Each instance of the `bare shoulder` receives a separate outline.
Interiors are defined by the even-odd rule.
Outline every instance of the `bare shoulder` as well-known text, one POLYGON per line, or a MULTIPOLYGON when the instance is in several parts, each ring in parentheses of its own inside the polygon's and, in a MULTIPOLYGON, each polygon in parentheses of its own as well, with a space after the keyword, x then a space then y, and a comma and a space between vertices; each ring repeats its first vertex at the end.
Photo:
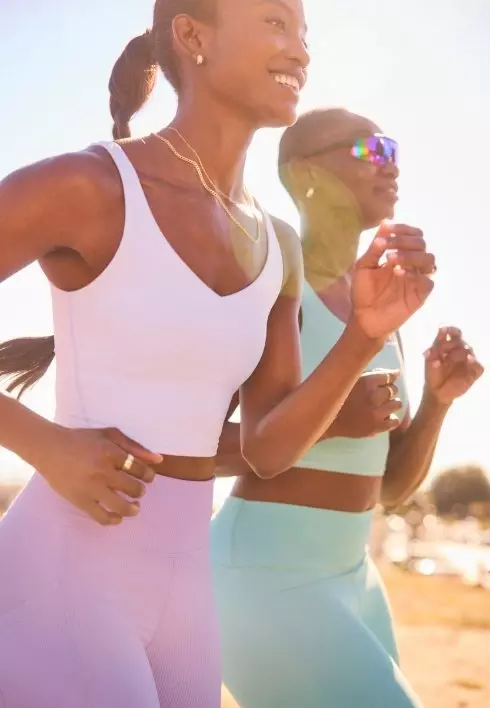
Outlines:
POLYGON ((29 263, 40 259, 61 247, 82 253, 88 241, 98 239, 101 231, 119 213, 115 205, 120 204, 123 212, 122 190, 117 170, 108 152, 99 146, 77 152, 64 154, 43 160, 17 170, 0 182, 0 204, 1 222, 0 243, 2 254, 0 261, 0 280, 29 263))
POLYGON ((299 298, 301 294, 304 275, 303 260, 300 238, 294 228, 286 222, 274 216, 270 215, 282 253, 284 268, 284 273, 283 286, 281 294, 299 298))
POLYGON ((4 182, 5 186, 10 188, 14 194, 18 191, 30 192, 35 201, 51 197, 56 194, 60 197, 67 198, 85 196, 96 197, 107 193, 114 184, 114 177, 117 173, 109 155, 102 153, 103 148, 95 146, 78 152, 68 153, 45 159, 22 168, 11 174, 4 182))

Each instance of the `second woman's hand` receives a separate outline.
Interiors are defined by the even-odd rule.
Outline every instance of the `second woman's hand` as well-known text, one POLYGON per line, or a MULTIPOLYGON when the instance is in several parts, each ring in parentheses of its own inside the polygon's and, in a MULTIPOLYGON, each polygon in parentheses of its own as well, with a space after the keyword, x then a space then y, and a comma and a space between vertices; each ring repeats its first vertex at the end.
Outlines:
POLYGON ((374 340, 385 338, 398 329, 424 304, 433 288, 431 277, 436 270, 434 255, 426 252, 426 247, 422 232, 417 228, 396 224, 382 225, 375 238, 366 252, 356 263, 352 284, 352 317, 367 337, 374 340))
POLYGON ((338 415, 321 439, 326 439, 336 437, 359 438, 366 438, 396 429, 400 424, 399 413, 403 406, 402 402, 398 395, 397 381, 401 371, 385 369, 368 371, 361 375, 341 409, 338 415))
POLYGON ((439 331, 432 345, 425 353, 425 379, 424 396, 431 399, 440 405, 448 407, 458 398, 465 394, 484 373, 484 368, 475 356, 473 349, 465 342, 460 329, 453 327, 442 327, 439 331))
POLYGON ((49 451, 44 455, 38 470, 54 490, 61 496, 101 525, 117 525, 126 517, 135 517, 139 512, 139 499, 144 495, 146 485, 154 480, 155 473, 151 466, 162 462, 162 456, 151 452, 116 429, 70 429, 57 426, 54 440, 49 442, 49 451), (135 459, 128 470, 122 469, 130 454, 135 459))

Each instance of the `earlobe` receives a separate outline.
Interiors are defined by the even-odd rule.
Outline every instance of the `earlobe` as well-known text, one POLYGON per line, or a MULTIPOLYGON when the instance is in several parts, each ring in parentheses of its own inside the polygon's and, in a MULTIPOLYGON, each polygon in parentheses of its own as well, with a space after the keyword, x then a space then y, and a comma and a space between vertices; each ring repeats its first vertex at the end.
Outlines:
POLYGON ((191 59, 194 64, 201 65, 204 61, 204 57, 200 24, 188 15, 177 15, 173 20, 172 24, 173 38, 175 50, 181 58, 191 59))

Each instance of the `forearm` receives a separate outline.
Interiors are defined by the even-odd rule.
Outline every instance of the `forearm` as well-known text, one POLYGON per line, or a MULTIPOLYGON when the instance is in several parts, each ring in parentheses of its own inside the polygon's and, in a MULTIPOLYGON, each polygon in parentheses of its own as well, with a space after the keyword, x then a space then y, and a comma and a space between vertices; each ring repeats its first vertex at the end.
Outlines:
POLYGON ((442 426, 449 407, 439 403, 428 395, 424 395, 418 411, 409 427, 403 432, 398 432, 396 438, 391 442, 382 489, 382 503, 387 507, 394 507, 399 505, 419 487, 426 477, 430 468, 442 426))
POLYGON ((217 477, 229 477, 240 476, 252 470, 242 455, 241 449, 240 432, 240 424, 227 421, 224 425, 220 440, 216 460, 216 466, 215 473, 217 477))
POLYGON ((354 437, 351 435, 349 435, 347 431, 340 431, 337 424, 338 420, 338 417, 336 417, 322 434, 318 440, 319 441, 327 440, 338 437, 354 437))
POLYGON ((261 419, 251 435, 245 436, 243 447, 244 456, 254 471, 262 477, 272 477, 294 466, 295 462, 311 448, 332 424, 345 401, 366 366, 382 346, 384 342, 367 339, 354 323, 347 326, 339 340, 322 362, 303 383, 285 396, 282 401, 261 419))
POLYGON ((0 445, 14 453, 27 463, 37 469, 43 468, 44 451, 53 445, 57 443, 60 427, 35 413, 16 400, 0 393, 0 445))

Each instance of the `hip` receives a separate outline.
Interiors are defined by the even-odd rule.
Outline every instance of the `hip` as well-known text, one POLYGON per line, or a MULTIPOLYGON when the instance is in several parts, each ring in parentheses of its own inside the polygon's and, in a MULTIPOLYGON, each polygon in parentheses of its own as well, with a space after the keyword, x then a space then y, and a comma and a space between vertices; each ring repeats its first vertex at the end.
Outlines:
POLYGON ((362 564, 366 558, 366 548, 369 540, 374 512, 370 510, 360 513, 346 512, 267 502, 249 501, 235 497, 229 497, 214 520, 212 526, 212 556, 215 564, 231 567, 261 567, 318 571, 334 575, 346 573, 362 564))
POLYGON ((148 486, 145 496, 141 499, 141 510, 137 517, 127 518, 118 526, 100 526, 85 513, 57 494, 41 476, 35 473, 23 491, 15 501, 0 525, 0 534, 10 528, 11 533, 17 530, 21 535, 31 527, 38 529, 57 529, 83 545, 108 550, 120 547, 128 554, 143 552, 170 556, 194 551, 201 548, 207 549, 209 545, 209 531, 213 498, 213 480, 191 481, 159 476, 148 486))

